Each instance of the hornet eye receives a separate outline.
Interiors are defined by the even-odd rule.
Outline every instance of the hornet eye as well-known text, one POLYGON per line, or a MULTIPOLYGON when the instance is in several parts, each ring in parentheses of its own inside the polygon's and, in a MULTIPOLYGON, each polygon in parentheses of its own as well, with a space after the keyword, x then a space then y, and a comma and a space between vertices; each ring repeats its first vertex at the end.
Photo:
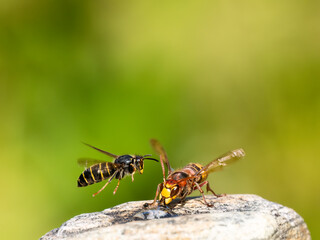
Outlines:
POLYGON ((176 187, 173 187, 170 193, 171 198, 172 197, 177 195, 179 191, 179 190, 178 186, 174 186, 176 187))

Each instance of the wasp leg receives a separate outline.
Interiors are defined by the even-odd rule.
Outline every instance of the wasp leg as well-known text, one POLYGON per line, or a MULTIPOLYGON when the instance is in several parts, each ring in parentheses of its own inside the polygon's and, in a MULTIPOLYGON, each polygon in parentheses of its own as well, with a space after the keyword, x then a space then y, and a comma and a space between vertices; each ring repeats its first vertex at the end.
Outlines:
POLYGON ((118 183, 114 191, 113 192, 114 196, 116 193, 120 183, 120 179, 119 178, 118 183))
POLYGON ((207 202, 204 195, 204 192, 201 188, 198 183, 195 182, 195 186, 196 185, 198 190, 199 190, 202 195, 204 203, 209 207, 213 207, 213 205, 208 203, 207 202))
POLYGON ((207 184, 206 182, 207 186, 206 185, 207 193, 209 191, 213 193, 213 195, 217 197, 217 198, 220 197, 226 196, 226 194, 217 194, 210 188, 208 180, 207 182, 206 180, 207 184))
POLYGON ((104 190, 104 189, 112 180, 116 175, 118 172, 119 171, 115 171, 113 175, 112 175, 108 181, 99 191, 94 194, 93 193, 93 197, 94 197, 98 194, 103 190, 104 190))
POLYGON ((153 202, 151 203, 146 203, 142 206, 145 208, 151 208, 156 206, 157 204, 157 198, 159 194, 160 190, 161 188, 162 190, 162 184, 164 183, 159 183, 161 184, 158 184, 155 197, 153 202))
POLYGON ((134 180, 134 174, 132 172, 132 183, 134 180))

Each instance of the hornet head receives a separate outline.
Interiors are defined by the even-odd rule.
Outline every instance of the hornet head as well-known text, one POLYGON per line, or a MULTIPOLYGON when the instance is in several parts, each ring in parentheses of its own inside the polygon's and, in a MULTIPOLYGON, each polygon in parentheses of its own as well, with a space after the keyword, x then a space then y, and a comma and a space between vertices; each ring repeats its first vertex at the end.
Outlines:
POLYGON ((159 196, 160 204, 163 205, 168 205, 171 201, 179 196, 181 192, 181 188, 176 180, 167 180, 166 182, 162 184, 162 188, 159 196))

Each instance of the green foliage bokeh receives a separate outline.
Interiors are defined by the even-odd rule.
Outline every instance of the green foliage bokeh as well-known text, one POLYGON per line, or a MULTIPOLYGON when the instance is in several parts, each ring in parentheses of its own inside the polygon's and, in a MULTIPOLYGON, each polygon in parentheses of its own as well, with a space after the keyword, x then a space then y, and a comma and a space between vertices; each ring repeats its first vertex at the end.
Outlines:
POLYGON ((222 172, 210 175, 209 179, 217 193, 252 193, 293 208, 305 219, 314 238, 320 237, 318 225, 320 194, 318 190, 320 161, 318 155, 320 128, 320 28, 319 1, 161 1, 47 1, 31 0, 26 2, 10 1, 0 3, 0 132, 2 173, 1 216, 1 234, 2 238, 33 239, 39 237, 77 214, 102 210, 127 201, 153 199, 157 184, 162 180, 160 164, 146 161, 144 175, 135 175, 135 183, 129 177, 122 181, 116 195, 112 194, 116 181, 94 199, 91 195, 101 187, 102 183, 85 188, 76 188, 76 180, 83 169, 77 166, 76 161, 80 156, 111 160, 81 144, 81 140, 116 154, 154 154, 149 144, 149 138, 158 138, 166 148, 173 167, 178 168, 190 162, 206 163, 222 153, 242 146, 247 152, 246 158, 222 172))

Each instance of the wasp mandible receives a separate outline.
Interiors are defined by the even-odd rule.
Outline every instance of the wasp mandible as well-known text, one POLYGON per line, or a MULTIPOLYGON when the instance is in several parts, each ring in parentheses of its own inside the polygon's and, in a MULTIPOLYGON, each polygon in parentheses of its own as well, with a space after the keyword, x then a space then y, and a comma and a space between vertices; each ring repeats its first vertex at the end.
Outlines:
POLYGON ((153 202, 144 204, 144 207, 152 207, 157 206, 157 198, 159 194, 160 205, 165 206, 172 202, 173 199, 180 198, 180 202, 183 202, 187 196, 191 194, 195 190, 199 190, 202 195, 204 203, 209 207, 211 207, 214 205, 208 203, 205 198, 204 191, 200 188, 206 185, 206 190, 212 192, 217 198, 225 195, 218 195, 211 189, 208 181, 206 180, 209 174, 218 170, 228 164, 238 160, 244 157, 245 153, 243 149, 238 149, 228 152, 212 161, 205 166, 198 163, 190 163, 186 166, 179 170, 174 171, 171 167, 168 160, 167 155, 164 149, 158 141, 154 139, 151 139, 151 144, 154 149, 160 156, 160 160, 162 169, 163 177, 163 183, 160 183, 157 188, 155 197, 153 202), (164 162, 167 166, 168 170, 168 176, 166 179, 165 172, 164 162))
POLYGON ((78 164, 85 167, 90 166, 82 172, 77 181, 79 187, 84 187, 104 180, 109 179, 105 185, 97 192, 93 196, 93 197, 100 193, 114 178, 118 179, 118 183, 113 193, 115 194, 119 186, 121 179, 130 174, 133 182, 134 180, 133 174, 137 171, 141 174, 143 173, 144 165, 144 160, 148 160, 159 161, 156 159, 150 158, 151 154, 142 156, 138 155, 121 155, 119 156, 105 151, 85 143, 84 144, 94 149, 115 159, 114 162, 108 162, 94 159, 82 158, 78 160, 78 164))

